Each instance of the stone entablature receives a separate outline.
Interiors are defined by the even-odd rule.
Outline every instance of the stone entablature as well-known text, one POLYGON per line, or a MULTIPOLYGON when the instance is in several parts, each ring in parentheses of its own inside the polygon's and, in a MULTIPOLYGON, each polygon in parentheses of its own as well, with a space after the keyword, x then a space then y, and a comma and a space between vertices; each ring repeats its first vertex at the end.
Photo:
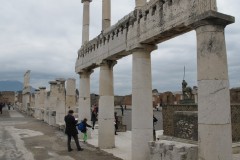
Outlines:
POLYGON ((106 29, 93 39, 83 45, 78 52, 78 57, 76 63, 76 72, 79 72, 83 69, 96 67, 105 59, 109 59, 116 60, 131 53, 131 50, 138 48, 142 48, 141 44, 156 44, 190 31, 202 23, 210 23, 207 21, 217 21, 228 24, 234 22, 234 17, 229 16, 216 12, 216 4, 213 0, 209 1, 205 0, 197 1, 188 0, 174 1, 171 0, 167 1, 152 0, 140 9, 136 9, 132 12, 120 20, 114 25, 106 29))

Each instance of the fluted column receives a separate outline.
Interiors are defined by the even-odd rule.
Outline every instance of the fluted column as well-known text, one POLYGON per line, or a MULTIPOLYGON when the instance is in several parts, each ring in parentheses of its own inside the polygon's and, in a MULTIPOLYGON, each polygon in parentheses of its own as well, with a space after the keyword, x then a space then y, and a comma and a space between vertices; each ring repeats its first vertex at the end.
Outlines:
POLYGON ((104 30, 109 27, 111 26, 111 0, 102 0, 102 30, 104 30))
POLYGON ((89 31, 90 15, 90 2, 92 2, 92 0, 82 0, 83 6, 83 20, 82 35, 82 44, 83 44, 89 41, 89 31))
POLYGON ((151 63, 151 54, 150 54, 152 50, 156 49, 156 46, 147 46, 140 49, 135 49, 132 55, 133 56, 132 63, 133 64, 132 69, 132 160, 145 160, 149 159, 148 155, 150 155, 149 151, 148 142, 153 140, 153 114, 152 91, 152 86, 151 63))
POLYGON ((198 97, 198 121, 199 151, 198 155, 201 160, 205 159, 208 160, 232 160, 232 144, 231 121, 230 98, 228 72, 227 59, 225 39, 224 32, 225 25, 220 25, 208 24, 196 28, 197 38, 197 53, 198 97))
POLYGON ((138 9, 145 5, 146 4, 146 0, 135 0, 135 8, 138 9))
POLYGON ((113 67, 116 63, 116 61, 111 61, 107 60, 100 64, 100 77, 99 92, 100 96, 99 103, 99 116, 98 120, 99 124, 99 129, 98 146, 102 149, 112 148, 115 147, 115 138, 114 134, 115 130, 114 123, 114 98, 113 77, 113 67))

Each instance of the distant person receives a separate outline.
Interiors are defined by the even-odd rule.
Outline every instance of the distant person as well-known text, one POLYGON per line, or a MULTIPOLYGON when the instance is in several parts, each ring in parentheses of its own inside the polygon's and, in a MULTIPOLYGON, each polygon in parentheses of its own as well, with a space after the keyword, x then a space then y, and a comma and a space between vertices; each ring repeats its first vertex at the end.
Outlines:
POLYGON ((87 127, 92 128, 92 126, 88 124, 87 123, 87 118, 85 118, 81 121, 82 122, 77 125, 79 130, 84 134, 84 135, 83 139, 85 143, 86 142, 88 137, 87 136, 87 127))
POLYGON ((64 119, 66 124, 65 134, 66 133, 68 137, 67 146, 68 146, 68 150, 70 153, 73 149, 71 147, 71 137, 73 137, 75 141, 78 151, 82 151, 83 150, 80 146, 78 139, 78 132, 76 126, 77 122, 78 122, 73 115, 74 111, 73 110, 69 110, 68 112, 68 116, 67 114, 64 119))
POLYGON ((11 104, 9 102, 8 106, 8 110, 10 110, 11 104))
POLYGON ((97 120, 98 120, 97 117, 98 116, 96 110, 93 110, 91 115, 92 127, 93 131, 94 129, 94 127, 97 120))
POLYGON ((125 104, 125 109, 126 111, 127 107, 125 104))
POLYGON ((4 107, 3 103, 0 103, 0 112, 2 115, 2 108, 4 107))
POLYGON ((114 120, 115 118, 114 122, 115 130, 115 135, 119 135, 117 133, 119 121, 118 120, 117 112, 114 112, 114 120))
POLYGON ((121 110, 122 114, 123 117, 124 115, 124 109, 122 105, 120 105, 121 110))
POLYGON ((156 141, 156 135, 155 126, 158 120, 153 114, 153 140, 156 141))

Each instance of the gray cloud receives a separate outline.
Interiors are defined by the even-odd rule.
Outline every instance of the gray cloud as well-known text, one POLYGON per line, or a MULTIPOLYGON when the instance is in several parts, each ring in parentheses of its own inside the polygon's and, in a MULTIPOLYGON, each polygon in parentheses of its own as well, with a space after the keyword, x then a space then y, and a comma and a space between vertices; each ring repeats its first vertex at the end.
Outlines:
MULTIPOLYGON (((67 78, 71 77, 76 78, 78 87, 79 83, 79 77, 74 71, 77 52, 81 45, 82 36, 82 5, 80 0, 43 0, 39 1, 35 0, 0 0, 1 4, 0 9, 0 66, 0 80, 16 80, 23 81, 23 75, 27 69, 31 70, 31 83, 36 89, 40 86, 45 86, 49 87, 48 82, 59 77, 67 78)), ((169 91, 181 90, 181 83, 183 76, 183 68, 185 65, 186 71, 185 78, 190 86, 197 85, 196 38, 196 33, 193 31, 158 45, 158 49, 151 54, 152 60, 152 78, 153 88, 157 89, 161 92, 171 90, 169 91)), ((225 31, 229 70, 230 86, 235 87, 240 86, 239 74, 240 70, 239 62, 240 56, 239 54, 240 46, 238 45, 240 29, 238 7, 240 3, 233 0, 226 1, 218 1, 218 10, 220 12, 235 16, 237 22, 228 26, 225 31)), ((132 58, 129 56, 120 59, 114 69, 114 86, 115 94, 130 94, 132 83, 132 58)), ((95 0, 91 4, 90 39, 98 35, 101 30, 101 23, 102 5, 100 0, 95 0)), ((135 1, 123 0, 112 0, 112 25, 134 9, 135 1)), ((91 92, 98 93, 99 83, 99 67, 91 76, 91 92)))

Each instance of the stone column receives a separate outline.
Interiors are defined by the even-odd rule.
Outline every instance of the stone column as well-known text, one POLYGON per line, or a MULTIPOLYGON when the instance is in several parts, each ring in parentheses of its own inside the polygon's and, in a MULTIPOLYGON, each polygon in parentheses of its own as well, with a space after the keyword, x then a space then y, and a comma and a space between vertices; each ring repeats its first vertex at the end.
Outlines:
POLYGON ((82 0, 83 6, 83 20, 82 35, 82 44, 83 44, 89 41, 89 30, 90 14, 90 2, 92 2, 92 0, 82 0))
POLYGON ((80 77, 80 81, 79 96, 79 107, 78 109, 79 121, 84 120, 82 119, 86 118, 88 119, 88 123, 90 123, 91 119, 91 107, 90 86, 90 76, 93 72, 93 70, 85 70, 79 73, 80 77))
POLYGON ((45 104, 46 88, 47 87, 39 87, 40 92, 39 95, 39 109, 40 107, 39 118, 40 120, 44 120, 44 116, 45 104))
POLYGON ((228 71, 226 49, 225 39, 224 34, 224 30, 225 26, 219 25, 206 24, 196 28, 197 38, 197 53, 198 97, 198 121, 199 151, 198 155, 201 160, 232 160, 232 144, 231 121, 230 98, 229 88, 228 71))
POLYGON ((102 30, 104 30, 109 27, 111 26, 111 0, 103 0, 102 3, 102 30))
POLYGON ((135 0, 135 9, 139 9, 146 4, 146 0, 135 0))
POLYGON ((64 119, 64 118, 67 113, 66 114, 65 99, 65 79, 61 78, 57 79, 56 78, 58 89, 57 101, 56 108, 56 123, 57 125, 61 125, 65 124, 64 119))
POLYGON ((133 57, 132 64, 133 62, 132 71, 132 160, 145 160, 149 159, 150 152, 149 151, 148 142, 153 140, 153 114, 152 91, 152 86, 151 63, 151 51, 157 47, 155 46, 144 47, 146 48, 135 49, 132 55, 133 57))
POLYGON ((67 114, 69 110, 73 110, 76 111, 76 80, 73 78, 69 78, 68 80, 67 78, 66 85, 66 100, 67 114))
POLYGON ((50 86, 50 90, 49 105, 49 125, 55 126, 56 124, 56 110, 57 100, 58 90, 57 81, 51 81, 49 82, 50 86))
POLYGON ((99 90, 100 97, 99 102, 99 113, 98 117, 99 129, 98 146, 102 149, 112 148, 115 147, 115 138, 114 133, 115 135, 114 118, 114 99, 113 78, 113 67, 116 63, 116 61, 112 61, 106 60, 107 61, 103 61, 100 65, 99 90))
POLYGON ((39 119, 40 112, 39 99, 40 90, 38 89, 36 89, 35 92, 35 97, 34 102, 35 100, 34 104, 35 112, 34 113, 34 117, 38 119, 39 119))

